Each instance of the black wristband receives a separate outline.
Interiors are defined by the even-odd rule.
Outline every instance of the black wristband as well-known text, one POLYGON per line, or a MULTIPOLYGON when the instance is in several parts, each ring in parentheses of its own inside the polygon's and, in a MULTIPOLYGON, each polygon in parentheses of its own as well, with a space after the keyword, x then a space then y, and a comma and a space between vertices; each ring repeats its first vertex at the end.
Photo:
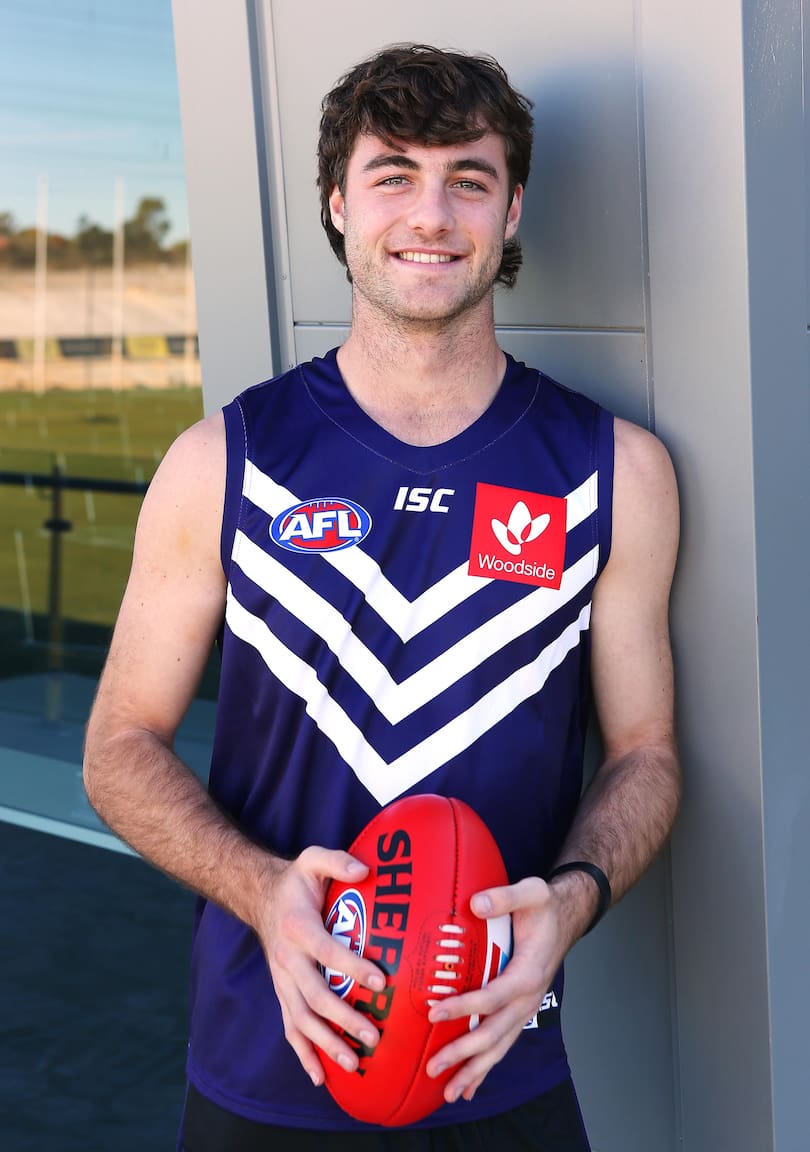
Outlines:
POLYGON ((599 903, 595 914, 584 935, 592 931, 608 910, 612 901, 612 890, 608 879, 603 870, 593 863, 586 861, 573 861, 556 866, 547 876, 547 881, 551 881, 556 876, 573 871, 581 871, 592 877, 599 889, 599 903))

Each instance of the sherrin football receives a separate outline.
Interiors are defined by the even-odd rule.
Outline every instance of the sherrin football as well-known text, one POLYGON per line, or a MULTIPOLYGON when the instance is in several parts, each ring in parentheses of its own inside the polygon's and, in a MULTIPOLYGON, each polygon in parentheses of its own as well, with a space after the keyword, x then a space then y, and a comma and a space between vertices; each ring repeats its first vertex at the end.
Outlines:
POLYGON ((443 1090, 454 1069, 433 1080, 424 1071, 431 1057, 448 1043, 479 1023, 474 1016, 431 1025, 427 1015, 432 1004, 450 995, 481 988, 501 972, 512 952, 511 919, 508 915, 483 921, 470 911, 470 897, 478 891, 509 882, 497 844, 481 818, 465 802, 435 795, 419 795, 395 801, 372 819, 348 850, 370 868, 362 883, 330 882, 324 906, 324 923, 336 940, 379 965, 387 977, 384 992, 370 992, 334 969, 323 972, 330 988, 371 1019, 382 1034, 373 1050, 346 1034, 345 1038, 359 1056, 359 1070, 350 1074, 325 1057, 326 1087, 343 1110, 360 1121, 388 1126, 408 1125, 428 1115, 443 1103, 443 1090))

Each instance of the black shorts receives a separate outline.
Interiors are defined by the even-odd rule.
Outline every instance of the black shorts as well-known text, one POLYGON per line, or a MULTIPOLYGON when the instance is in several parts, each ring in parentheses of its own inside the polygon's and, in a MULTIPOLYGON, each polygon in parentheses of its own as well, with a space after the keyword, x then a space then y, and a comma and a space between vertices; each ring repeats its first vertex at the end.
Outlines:
POLYGON ((591 1152, 573 1084, 568 1080, 534 1100, 511 1111, 486 1119, 428 1129, 414 1129, 341 1132, 280 1127, 247 1120, 217 1106, 189 1085, 186 1101, 180 1146, 182 1152, 341 1152, 591 1152))

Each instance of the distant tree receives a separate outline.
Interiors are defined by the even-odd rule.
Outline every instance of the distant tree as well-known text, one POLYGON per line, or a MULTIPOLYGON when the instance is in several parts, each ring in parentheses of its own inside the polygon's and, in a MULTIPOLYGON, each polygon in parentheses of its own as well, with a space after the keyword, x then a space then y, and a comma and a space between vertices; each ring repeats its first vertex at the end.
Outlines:
POLYGON ((167 216, 165 203, 162 198, 152 197, 145 197, 140 200, 134 215, 124 223, 124 249, 126 262, 153 261, 164 258, 163 243, 171 227, 171 223, 167 216))
MULTIPOLYGON (((32 226, 17 231, 8 238, 8 261, 12 266, 31 268, 36 264, 36 255, 38 230, 32 226)), ((74 267, 78 264, 78 254, 73 240, 57 233, 47 233, 47 262, 49 266, 65 268, 74 267)))
POLYGON ((176 242, 166 249, 166 256, 170 264, 175 265, 185 265, 188 259, 189 247, 189 241, 185 239, 176 242))
POLYGON ((113 233, 90 221, 86 215, 82 215, 78 222, 74 243, 82 263, 94 266, 111 263, 113 250, 113 233))
POLYGON ((0 213, 0 236, 5 237, 11 237, 16 231, 16 222, 12 212, 4 211, 0 213))
POLYGON ((49 267, 66 268, 76 267, 79 263, 79 255, 74 240, 57 233, 48 233, 47 240, 47 258, 49 267))
POLYGON ((37 230, 32 227, 16 231, 9 239, 9 259, 11 264, 20 267, 33 267, 35 262, 37 230))

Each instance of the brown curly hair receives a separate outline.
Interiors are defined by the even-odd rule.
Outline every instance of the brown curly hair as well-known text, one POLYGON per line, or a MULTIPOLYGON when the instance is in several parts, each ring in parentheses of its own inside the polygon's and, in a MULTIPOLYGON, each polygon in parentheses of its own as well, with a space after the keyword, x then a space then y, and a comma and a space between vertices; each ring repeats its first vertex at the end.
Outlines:
MULTIPOLYGON (((341 263, 346 265, 344 238, 332 223, 328 200, 334 187, 344 189, 346 166, 357 136, 362 133, 374 134, 389 145, 402 141, 431 145, 449 145, 477 140, 489 130, 503 137, 510 183, 509 198, 517 184, 525 186, 529 175, 533 133, 532 102, 511 87, 504 69, 491 57, 441 50, 428 45, 414 43, 391 45, 349 70, 323 99, 318 146, 318 186, 320 194, 322 223, 332 248, 341 263)), ((496 281, 512 287, 523 258, 518 240, 507 240, 496 281)))

